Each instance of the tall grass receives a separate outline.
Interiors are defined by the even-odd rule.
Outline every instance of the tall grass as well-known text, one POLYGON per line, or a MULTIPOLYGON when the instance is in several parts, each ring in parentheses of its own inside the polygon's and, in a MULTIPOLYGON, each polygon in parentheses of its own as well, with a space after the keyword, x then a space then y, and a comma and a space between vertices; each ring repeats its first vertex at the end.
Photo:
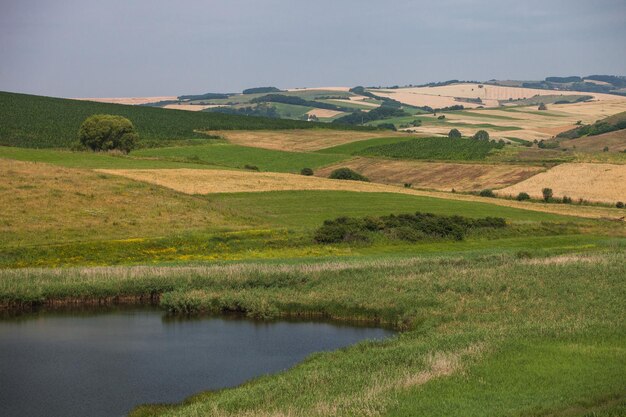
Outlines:
POLYGON ((625 299, 626 251, 616 248, 613 253, 599 252, 531 258, 513 255, 414 257, 402 260, 388 258, 292 264, 239 264, 218 266, 79 268, 61 270, 35 269, 0 271, 0 295, 3 300, 36 301, 54 297, 79 300, 84 297, 162 293, 160 304, 170 311, 182 313, 237 311, 262 320, 285 316, 317 316, 387 323, 405 331, 398 336, 383 342, 367 342, 335 352, 316 354, 295 368, 281 374, 259 378, 241 387, 196 395, 178 406, 148 406, 137 409, 133 416, 255 416, 456 415, 496 416, 557 414, 577 406, 584 411, 626 395, 624 388, 625 299))

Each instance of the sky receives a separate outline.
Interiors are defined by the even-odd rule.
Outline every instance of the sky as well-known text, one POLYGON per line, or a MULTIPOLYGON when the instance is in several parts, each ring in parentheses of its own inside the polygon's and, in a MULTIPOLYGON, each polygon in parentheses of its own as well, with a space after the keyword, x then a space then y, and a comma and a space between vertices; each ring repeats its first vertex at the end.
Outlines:
POLYGON ((453 79, 482 81, 492 79, 536 80, 551 76, 603 74, 626 75, 626 0, 442 0, 420 1, 398 0, 192 0, 0 0, 0 90, 63 97, 114 97, 175 95, 211 92, 238 92, 245 88, 260 86, 294 87, 406 85, 453 79))

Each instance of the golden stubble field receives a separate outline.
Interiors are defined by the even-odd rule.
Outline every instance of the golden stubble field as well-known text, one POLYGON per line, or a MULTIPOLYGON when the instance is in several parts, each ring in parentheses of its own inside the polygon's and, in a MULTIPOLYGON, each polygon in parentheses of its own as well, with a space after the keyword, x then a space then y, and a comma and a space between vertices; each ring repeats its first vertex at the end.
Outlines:
POLYGON ((476 191, 488 188, 501 188, 517 183, 545 170, 543 167, 525 165, 450 163, 392 160, 377 158, 365 158, 359 157, 317 170, 316 175, 326 177, 335 169, 342 167, 348 167, 366 176, 371 180, 375 182, 402 186, 406 183, 410 183, 415 188, 422 188, 446 191, 476 191))
POLYGON ((325 129, 296 129, 292 130, 262 131, 208 131, 207 134, 220 136, 223 137, 233 144, 276 150, 308 152, 327 148, 339 145, 363 140, 384 137, 407 136, 406 133, 386 131, 369 132, 351 131, 345 131, 325 129))
POLYGON ((613 203, 619 201, 626 202, 626 165, 578 163, 566 163, 553 168, 514 185, 498 190, 497 194, 514 196, 521 192, 525 192, 533 197, 541 198, 543 188, 552 188, 555 197, 567 196, 576 199, 583 199, 591 201, 613 203))
POLYGON ((230 215, 206 200, 198 199, 163 188, 115 176, 95 172, 91 170, 63 168, 43 163, 27 162, 0 159, 0 199, 3 207, 0 211, 0 244, 4 246, 11 245, 32 245, 61 241, 115 239, 138 237, 153 237, 162 235, 164 231, 177 232, 209 228, 213 229, 233 225, 230 215))

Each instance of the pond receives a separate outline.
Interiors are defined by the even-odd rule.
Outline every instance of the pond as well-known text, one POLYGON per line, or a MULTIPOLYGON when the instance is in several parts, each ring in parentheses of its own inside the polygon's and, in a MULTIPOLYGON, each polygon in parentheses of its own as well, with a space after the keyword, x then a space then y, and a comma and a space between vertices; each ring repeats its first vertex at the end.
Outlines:
POLYGON ((124 308, 93 312, 57 312, 39 313, 0 319, 0 415, 62 417, 83 416, 123 416, 136 405, 148 403, 178 402, 195 393, 238 385, 252 378, 290 368, 314 352, 338 349, 366 339, 382 339, 393 334, 391 330, 323 322, 284 321, 262 322, 230 317, 208 317, 191 319, 171 318, 156 308, 124 308))

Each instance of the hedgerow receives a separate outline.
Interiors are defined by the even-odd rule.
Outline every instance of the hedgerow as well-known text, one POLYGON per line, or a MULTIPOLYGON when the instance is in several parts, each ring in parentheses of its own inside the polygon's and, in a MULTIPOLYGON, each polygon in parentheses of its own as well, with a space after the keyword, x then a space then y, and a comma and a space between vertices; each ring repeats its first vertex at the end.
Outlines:
POLYGON ((488 228, 502 228, 506 226, 504 218, 488 217, 475 219, 459 216, 444 216, 427 213, 416 212, 415 214, 405 214, 376 217, 353 218, 349 217, 340 217, 333 220, 326 220, 321 227, 316 230, 314 240, 319 243, 335 243, 357 241, 367 241, 376 235, 383 235, 390 239, 413 241, 418 241, 424 239, 445 239, 462 240, 471 229, 488 228))

